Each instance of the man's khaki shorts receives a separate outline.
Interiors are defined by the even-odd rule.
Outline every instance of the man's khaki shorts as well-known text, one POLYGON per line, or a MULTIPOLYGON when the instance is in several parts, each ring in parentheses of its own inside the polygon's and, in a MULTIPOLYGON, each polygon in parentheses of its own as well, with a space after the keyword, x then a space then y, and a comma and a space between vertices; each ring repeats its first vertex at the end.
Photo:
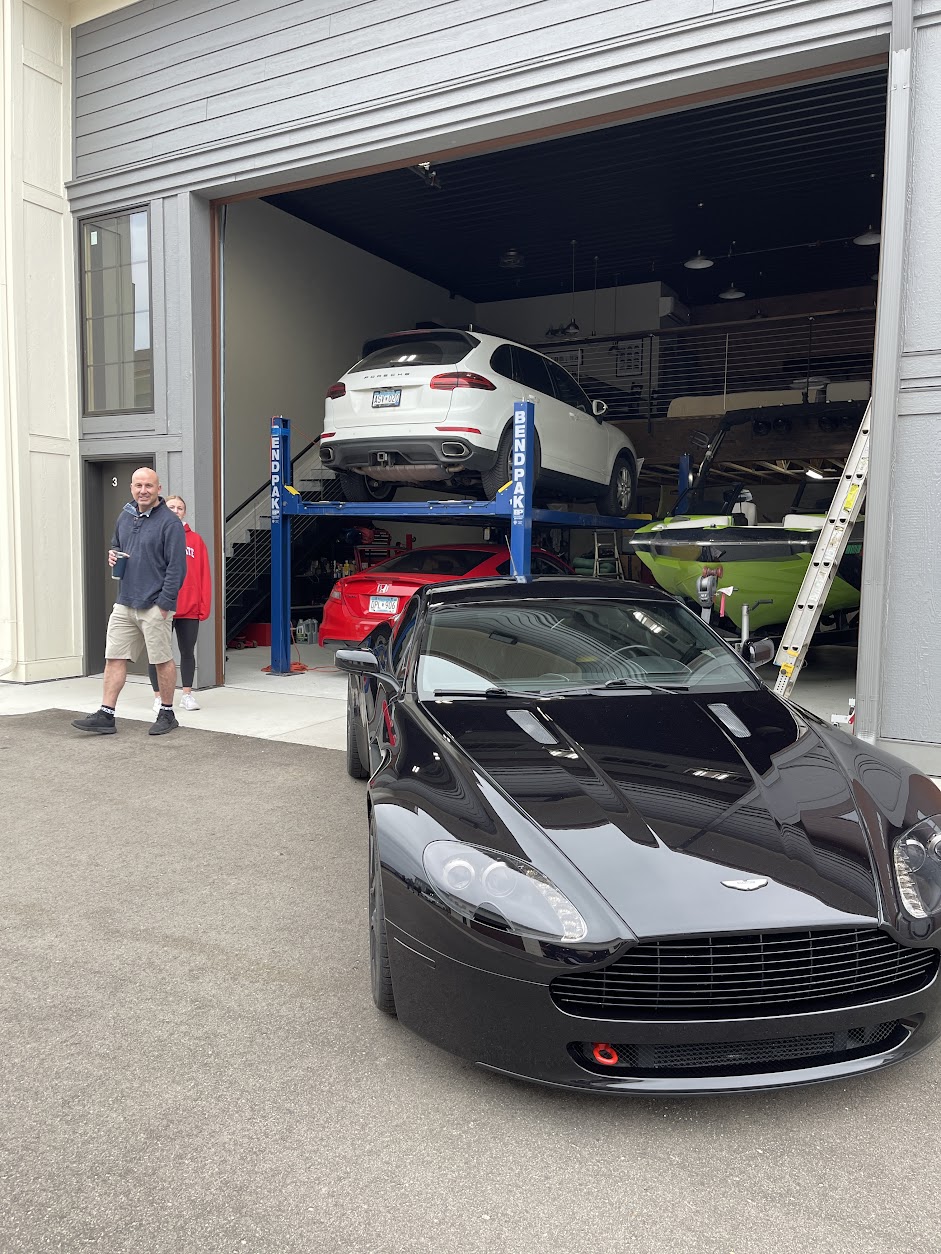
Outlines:
POLYGON ((156 605, 147 609, 139 610, 115 603, 110 616, 107 631, 105 655, 106 659, 125 659, 135 663, 139 655, 142 645, 146 647, 147 659, 150 664, 157 665, 173 659, 172 638, 172 628, 173 612, 168 612, 166 618, 156 605))

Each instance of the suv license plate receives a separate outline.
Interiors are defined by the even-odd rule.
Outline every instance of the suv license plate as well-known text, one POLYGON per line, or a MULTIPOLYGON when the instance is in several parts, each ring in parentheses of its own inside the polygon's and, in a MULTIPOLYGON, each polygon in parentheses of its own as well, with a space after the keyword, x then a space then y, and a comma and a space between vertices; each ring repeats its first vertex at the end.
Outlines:
POLYGON ((371 596, 369 603, 369 613, 393 614, 397 613, 398 607, 398 598, 387 596, 371 596))
POLYGON ((401 397, 401 388, 382 388, 373 390, 372 403, 372 408, 379 408, 396 407, 400 405, 401 397))

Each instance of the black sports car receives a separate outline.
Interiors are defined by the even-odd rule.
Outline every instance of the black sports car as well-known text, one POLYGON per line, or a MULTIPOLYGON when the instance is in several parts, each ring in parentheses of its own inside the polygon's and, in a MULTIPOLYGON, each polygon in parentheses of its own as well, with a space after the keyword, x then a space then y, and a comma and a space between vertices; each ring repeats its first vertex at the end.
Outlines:
POLYGON ((336 656, 349 675, 348 769, 356 777, 371 776, 368 790, 370 939, 373 995, 378 1006, 435 1044, 496 1071, 556 1085, 610 1091, 696 1092, 785 1086, 873 1071, 913 1054, 937 1035, 941 898, 941 791, 912 768, 774 696, 725 642, 677 600, 642 585, 562 577, 426 586, 411 599, 393 631, 336 656))

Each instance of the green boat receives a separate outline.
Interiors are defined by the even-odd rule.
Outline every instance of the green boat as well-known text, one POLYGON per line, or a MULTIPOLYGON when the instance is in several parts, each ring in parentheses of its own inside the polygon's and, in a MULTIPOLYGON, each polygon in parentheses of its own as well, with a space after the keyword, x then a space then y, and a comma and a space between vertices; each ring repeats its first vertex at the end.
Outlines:
MULTIPOLYGON (((725 420, 707 447, 706 455, 689 491, 681 497, 669 518, 648 524, 633 534, 632 549, 664 590, 697 604, 701 577, 716 575, 715 608, 741 631, 743 606, 748 604, 750 631, 763 630, 769 634, 787 622, 809 565, 838 480, 806 481, 800 485, 789 511, 780 522, 757 523, 754 506, 742 483, 735 484, 722 495, 708 485, 709 471, 723 435, 734 422, 725 420), (734 589, 723 597, 722 588, 734 589)), ((833 632, 833 638, 852 638, 854 621, 859 606, 862 568, 863 521, 854 528, 823 610, 822 624, 833 632)))

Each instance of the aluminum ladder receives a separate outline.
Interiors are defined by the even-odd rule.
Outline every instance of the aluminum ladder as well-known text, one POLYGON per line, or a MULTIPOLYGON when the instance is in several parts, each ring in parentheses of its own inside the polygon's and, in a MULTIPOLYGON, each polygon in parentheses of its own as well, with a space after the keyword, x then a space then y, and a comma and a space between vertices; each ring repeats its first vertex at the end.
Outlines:
POLYGON ((826 520, 821 531, 775 658, 779 671, 774 687, 775 694, 784 698, 789 696, 805 660, 809 646, 865 498, 869 464, 871 400, 867 407, 850 452, 826 520))
POLYGON ((593 531, 593 576, 598 578, 601 574, 601 568, 604 563, 612 562, 614 569, 610 577, 621 580, 625 578, 619 552, 616 532, 613 530, 593 531))

